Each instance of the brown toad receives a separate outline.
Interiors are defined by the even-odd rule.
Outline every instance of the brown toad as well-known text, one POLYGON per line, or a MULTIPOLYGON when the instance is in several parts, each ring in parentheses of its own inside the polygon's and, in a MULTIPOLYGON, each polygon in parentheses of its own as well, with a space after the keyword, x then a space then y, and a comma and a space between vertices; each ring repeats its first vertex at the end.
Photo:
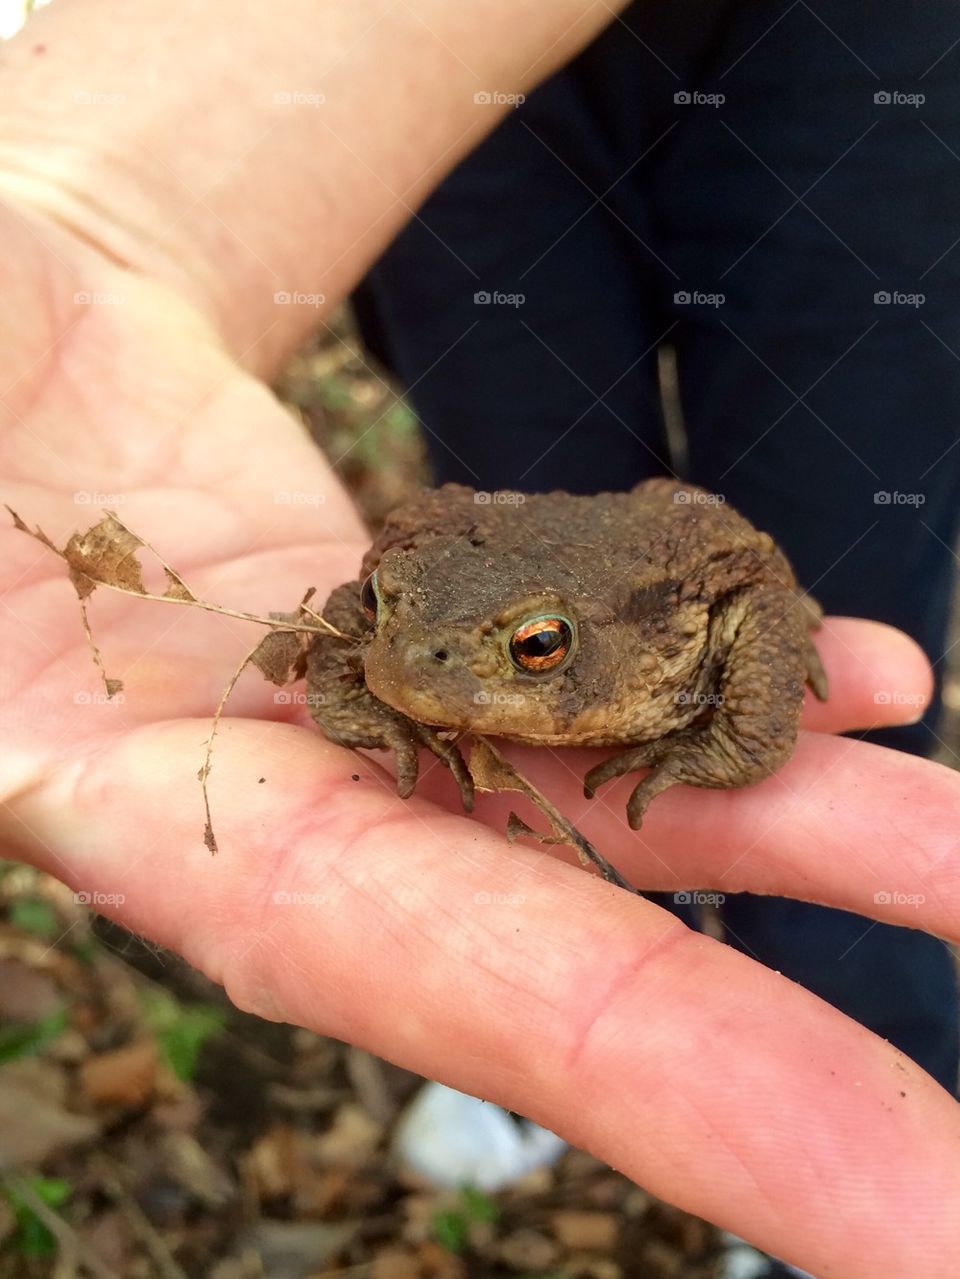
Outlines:
POLYGON ((395 510, 363 561, 361 577, 334 590, 323 613, 327 620, 359 642, 315 636, 308 655, 308 698, 314 718, 330 740, 347 746, 395 749, 398 793, 406 798, 417 783, 417 746, 426 745, 452 770, 467 808, 472 804, 472 783, 452 736, 467 732, 502 736, 531 744, 627 747, 589 771, 584 782, 589 797, 602 782, 645 766, 652 769, 633 790, 626 811, 636 829, 652 797, 676 782, 718 788, 741 786, 764 777, 785 762, 794 748, 805 681, 824 699, 827 681, 808 632, 819 624, 819 608, 797 588, 791 568, 773 540, 704 489, 657 478, 626 492, 593 496, 486 494, 449 484, 395 510))

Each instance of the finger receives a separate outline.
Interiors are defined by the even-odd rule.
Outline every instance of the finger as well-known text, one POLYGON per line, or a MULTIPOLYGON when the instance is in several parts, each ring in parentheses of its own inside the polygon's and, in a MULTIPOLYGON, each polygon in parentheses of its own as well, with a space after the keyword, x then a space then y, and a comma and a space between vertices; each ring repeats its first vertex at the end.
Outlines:
POLYGON ((212 860, 199 844, 196 806, 190 802, 196 724, 176 723, 136 733, 71 768, 18 805, 33 845, 74 886, 115 895, 127 925, 176 947, 224 984, 240 1005, 361 1044, 405 1065, 531 1115, 663 1195, 809 1270, 857 1279, 948 1279, 960 1244, 960 1125, 952 1099, 901 1054, 791 983, 716 942, 690 933, 658 908, 527 848, 511 848, 474 822, 387 795, 368 764, 354 764, 355 783, 341 751, 286 726, 234 723, 216 763, 214 801, 223 852, 212 860))
POLYGON ((933 676, 928 660, 918 645, 902 631, 884 624, 855 618, 828 617, 813 638, 828 676, 829 694, 827 702, 820 702, 808 689, 802 719, 803 727, 822 732, 839 732, 917 722, 930 702, 933 688, 933 676))
MULTIPOLYGON (((594 755, 585 751, 551 751, 505 746, 507 756, 630 881, 647 890, 673 891, 694 888, 781 895, 840 907, 877 919, 926 929, 944 937, 960 937, 960 850, 956 832, 960 810, 960 775, 925 759, 850 739, 804 733, 792 760, 762 783, 736 790, 713 791, 677 785, 652 802, 639 833, 628 830, 624 808, 637 777, 626 777, 603 788, 592 801, 583 799, 582 776, 594 755)), ((478 797, 475 815, 496 830, 503 830, 512 807, 538 830, 544 820, 516 794, 504 793, 478 797)), ((443 779, 430 774, 423 789, 450 797, 443 779)))

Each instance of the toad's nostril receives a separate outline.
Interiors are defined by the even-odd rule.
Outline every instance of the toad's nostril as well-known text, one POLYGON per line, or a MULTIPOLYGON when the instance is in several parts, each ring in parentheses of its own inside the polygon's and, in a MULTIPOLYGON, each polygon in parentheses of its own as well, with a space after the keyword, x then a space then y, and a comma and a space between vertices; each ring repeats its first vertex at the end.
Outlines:
POLYGON ((448 660, 449 655, 446 649, 442 648, 434 651, 433 656, 436 661, 442 663, 448 660))

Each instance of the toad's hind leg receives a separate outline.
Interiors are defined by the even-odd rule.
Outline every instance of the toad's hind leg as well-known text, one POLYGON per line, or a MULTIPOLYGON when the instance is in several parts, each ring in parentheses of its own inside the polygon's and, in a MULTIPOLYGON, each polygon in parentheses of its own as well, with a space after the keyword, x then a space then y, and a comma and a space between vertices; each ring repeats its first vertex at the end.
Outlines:
POLYGON ((648 805, 655 796, 678 782, 708 788, 739 787, 761 779, 780 767, 794 750, 805 679, 827 691, 821 668, 809 658, 808 620, 798 605, 785 599, 783 588, 760 585, 736 593, 717 606, 718 632, 730 637, 713 702, 695 722, 654 742, 634 747, 590 770, 584 782, 588 796, 603 782, 650 764, 653 769, 635 788, 626 806, 630 827, 638 829, 648 805))

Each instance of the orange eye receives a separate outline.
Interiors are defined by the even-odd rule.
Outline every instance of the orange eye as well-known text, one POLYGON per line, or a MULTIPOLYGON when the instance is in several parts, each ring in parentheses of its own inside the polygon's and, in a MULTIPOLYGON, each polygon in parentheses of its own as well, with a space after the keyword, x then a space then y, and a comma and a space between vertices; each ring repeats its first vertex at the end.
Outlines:
POLYGON ((376 578, 376 570, 367 576, 362 585, 360 595, 361 606, 366 617, 372 622, 376 622, 378 613, 379 601, 376 578))
POLYGON ((543 616, 531 620, 518 627, 511 637, 509 648, 511 658, 515 665, 522 670, 534 673, 552 670, 561 664, 570 652, 573 642, 573 626, 567 619, 559 616, 543 616))

